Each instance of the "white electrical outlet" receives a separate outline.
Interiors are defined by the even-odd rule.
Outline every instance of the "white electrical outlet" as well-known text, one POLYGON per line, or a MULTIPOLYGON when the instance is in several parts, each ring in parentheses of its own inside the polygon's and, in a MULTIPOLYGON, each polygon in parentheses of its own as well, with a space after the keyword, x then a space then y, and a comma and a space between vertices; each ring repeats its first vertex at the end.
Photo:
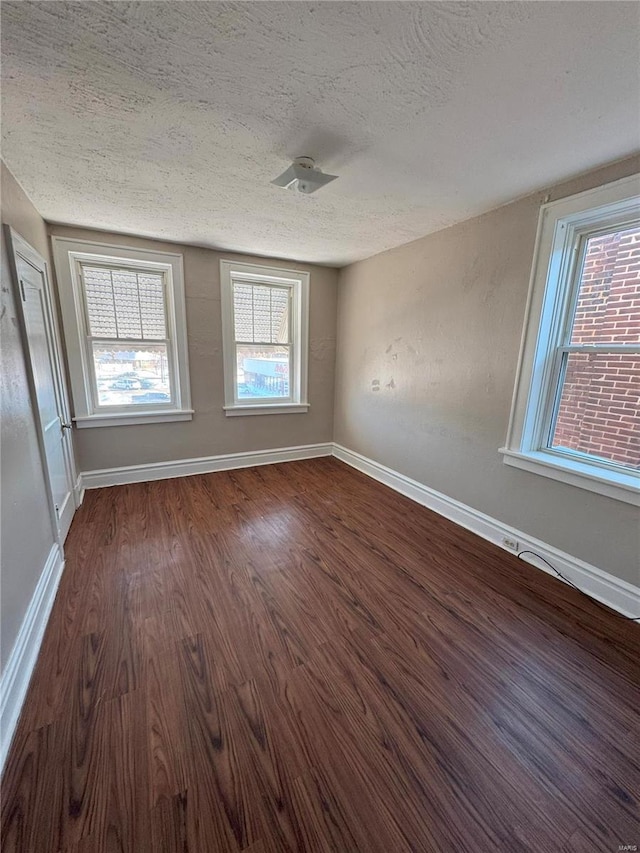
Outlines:
POLYGON ((502 545, 506 548, 515 552, 519 551, 519 545, 518 541, 510 538, 504 537, 506 538, 502 538, 502 545))

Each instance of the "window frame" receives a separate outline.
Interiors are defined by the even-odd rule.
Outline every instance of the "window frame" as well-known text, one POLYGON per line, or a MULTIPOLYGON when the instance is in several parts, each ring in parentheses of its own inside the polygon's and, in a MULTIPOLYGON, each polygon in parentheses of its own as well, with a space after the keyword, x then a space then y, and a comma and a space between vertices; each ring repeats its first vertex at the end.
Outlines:
POLYGON ((224 385, 224 409, 226 416, 305 413, 309 410, 308 393, 309 307, 309 294, 310 274, 303 271, 264 265, 241 263, 221 258, 220 268, 224 385), (289 398, 260 398, 260 403, 254 398, 240 399, 236 393, 236 347, 244 344, 235 340, 233 289, 234 281, 285 287, 289 290, 290 305, 289 330, 290 361, 289 398))
POLYGON ((640 347, 632 344, 570 345, 568 341, 586 243, 589 237, 630 226, 640 220, 640 174, 541 206, 518 365, 506 442, 500 451, 506 464, 640 506, 640 472, 572 450, 549 447, 550 434, 561 389, 562 350, 596 352, 602 350, 635 353, 640 351, 640 347))
POLYGON ((52 244, 68 358, 71 389, 75 413, 73 420, 78 428, 142 424, 191 420, 194 412, 191 406, 183 264, 183 255, 53 236, 52 244), (163 275, 167 339, 161 340, 117 339, 123 343, 166 344, 173 400, 169 403, 132 404, 117 406, 99 405, 92 351, 93 341, 114 340, 104 336, 91 336, 86 306, 86 298, 80 272, 82 264, 159 272, 163 275))

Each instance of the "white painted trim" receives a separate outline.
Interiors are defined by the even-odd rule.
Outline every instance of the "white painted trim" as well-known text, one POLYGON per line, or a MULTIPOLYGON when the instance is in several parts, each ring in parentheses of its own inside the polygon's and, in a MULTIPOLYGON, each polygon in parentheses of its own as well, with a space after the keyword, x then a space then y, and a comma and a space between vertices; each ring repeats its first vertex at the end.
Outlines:
POLYGON ((283 268, 275 266, 240 263, 225 259, 220 259, 220 284, 223 346, 224 406, 227 416, 245 414, 261 414, 258 409, 263 407, 271 413, 286 414, 301 410, 294 407, 308 405, 309 300, 310 272, 283 268), (290 340, 291 373, 289 381, 290 395, 289 399, 265 398, 262 402, 258 399, 245 402, 236 398, 236 344, 234 324, 233 284, 235 280, 276 285, 289 288, 291 296, 290 340), (240 412, 239 409, 245 406, 256 410, 240 412))
POLYGON ((162 410, 179 415, 174 420, 186 420, 184 413, 191 411, 191 398, 189 369, 183 255, 178 253, 144 249, 62 237, 52 237, 52 245, 66 345, 77 427, 122 425, 123 420, 112 420, 117 413, 133 419, 128 423, 143 423, 162 422, 152 407, 146 409, 141 405, 135 413, 123 406, 118 412, 98 406, 94 391, 93 363, 90 353, 84 290, 79 277, 79 262, 84 261, 104 261, 110 264, 124 264, 135 267, 152 268, 162 272, 166 280, 167 351, 174 392, 173 406, 162 410))
POLYGON ((82 484, 81 475, 79 474, 76 480, 74 488, 75 499, 76 503, 76 508, 78 508, 82 505, 84 498, 85 490, 82 484))
POLYGON ((585 464, 578 460, 571 460, 566 456, 557 458, 542 452, 521 453, 504 448, 499 451, 504 457, 504 462, 508 465, 592 491, 640 507, 640 495, 638 475, 633 471, 626 475, 616 472, 617 482, 598 474, 603 470, 595 465, 585 464))
POLYGON ((39 651, 46 626, 54 601, 60 578, 65 567, 61 549, 57 543, 51 549, 24 617, 12 650, 0 679, 0 771, 3 767, 9 750, 39 651))
MULTIPOLYGON (((549 449, 546 445, 555 405, 561 365, 560 353, 569 349, 569 319, 578 284, 577 277, 581 261, 580 248, 584 238, 595 230, 620 226, 636 221, 640 213, 640 175, 636 174, 606 185, 541 206, 511 409, 503 458, 505 464, 524 468, 537 474, 568 482, 575 486, 604 494, 618 500, 635 503, 629 496, 629 489, 638 489, 631 476, 620 467, 604 465, 587 457, 581 467, 571 452, 564 453, 560 448, 549 449), (526 456, 532 464, 525 467, 526 456)), ((636 347, 628 344, 624 351, 632 352, 636 347)))
POLYGON ((193 420, 194 409, 181 410, 173 409, 157 412, 142 412, 138 414, 119 412, 108 415, 100 414, 72 418, 78 429, 125 425, 136 425, 143 424, 193 420))
POLYGON ((288 403, 284 404, 250 405, 224 406, 225 413, 227 417, 254 415, 283 414, 300 413, 306 413, 310 407, 308 403, 293 404, 288 403))
POLYGON ((331 442, 308 445, 271 449, 173 461, 161 463, 154 463, 83 472, 81 478, 83 488, 87 489, 172 478, 256 466, 328 456, 332 455, 333 446, 331 442))
MULTIPOLYGON (((54 382, 54 394, 60 423, 70 423, 69 397, 63 366, 63 352, 48 262, 19 234, 6 223, 4 227, 15 293, 15 299, 25 357, 30 394, 46 490, 53 536, 62 545, 68 528, 61 530, 50 472, 45 438, 38 407, 38 399, 34 369, 31 358, 31 347, 25 318, 18 265, 20 257, 43 275, 43 288, 42 293, 46 335, 49 346, 50 363, 54 382)), ((64 429, 61 441, 69 495, 73 490, 73 481, 78 477, 74 451, 70 433, 64 429)))
MULTIPOLYGON (((505 538, 519 542, 519 551, 531 549, 546 559, 583 591, 604 604, 627 616, 640 617, 640 588, 615 577, 610 574, 441 493, 360 454, 334 443, 333 456, 420 504, 434 511, 509 552, 514 551, 502 543, 505 538)), ((550 568, 530 555, 525 555, 526 561, 555 577, 550 568)))

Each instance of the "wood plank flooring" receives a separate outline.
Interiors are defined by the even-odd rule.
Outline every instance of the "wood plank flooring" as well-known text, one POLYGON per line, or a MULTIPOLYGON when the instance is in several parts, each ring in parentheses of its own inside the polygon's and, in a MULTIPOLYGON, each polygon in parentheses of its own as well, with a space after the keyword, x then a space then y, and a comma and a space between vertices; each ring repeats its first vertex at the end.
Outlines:
POLYGON ((35 853, 191 853, 296 851, 391 852, 617 851, 620 845, 640 845, 640 629, 552 578, 338 462, 329 458, 87 492, 66 543, 67 564, 3 779, 2 850, 35 853))

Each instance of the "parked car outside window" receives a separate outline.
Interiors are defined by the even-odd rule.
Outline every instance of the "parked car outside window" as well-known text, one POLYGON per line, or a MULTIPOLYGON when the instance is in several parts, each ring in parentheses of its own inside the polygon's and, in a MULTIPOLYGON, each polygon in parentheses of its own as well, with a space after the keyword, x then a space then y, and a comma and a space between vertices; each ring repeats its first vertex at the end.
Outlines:
POLYGON ((142 387, 140 381, 137 379, 120 377, 113 382, 110 386, 111 389, 116 390, 134 390, 138 389, 142 387))

